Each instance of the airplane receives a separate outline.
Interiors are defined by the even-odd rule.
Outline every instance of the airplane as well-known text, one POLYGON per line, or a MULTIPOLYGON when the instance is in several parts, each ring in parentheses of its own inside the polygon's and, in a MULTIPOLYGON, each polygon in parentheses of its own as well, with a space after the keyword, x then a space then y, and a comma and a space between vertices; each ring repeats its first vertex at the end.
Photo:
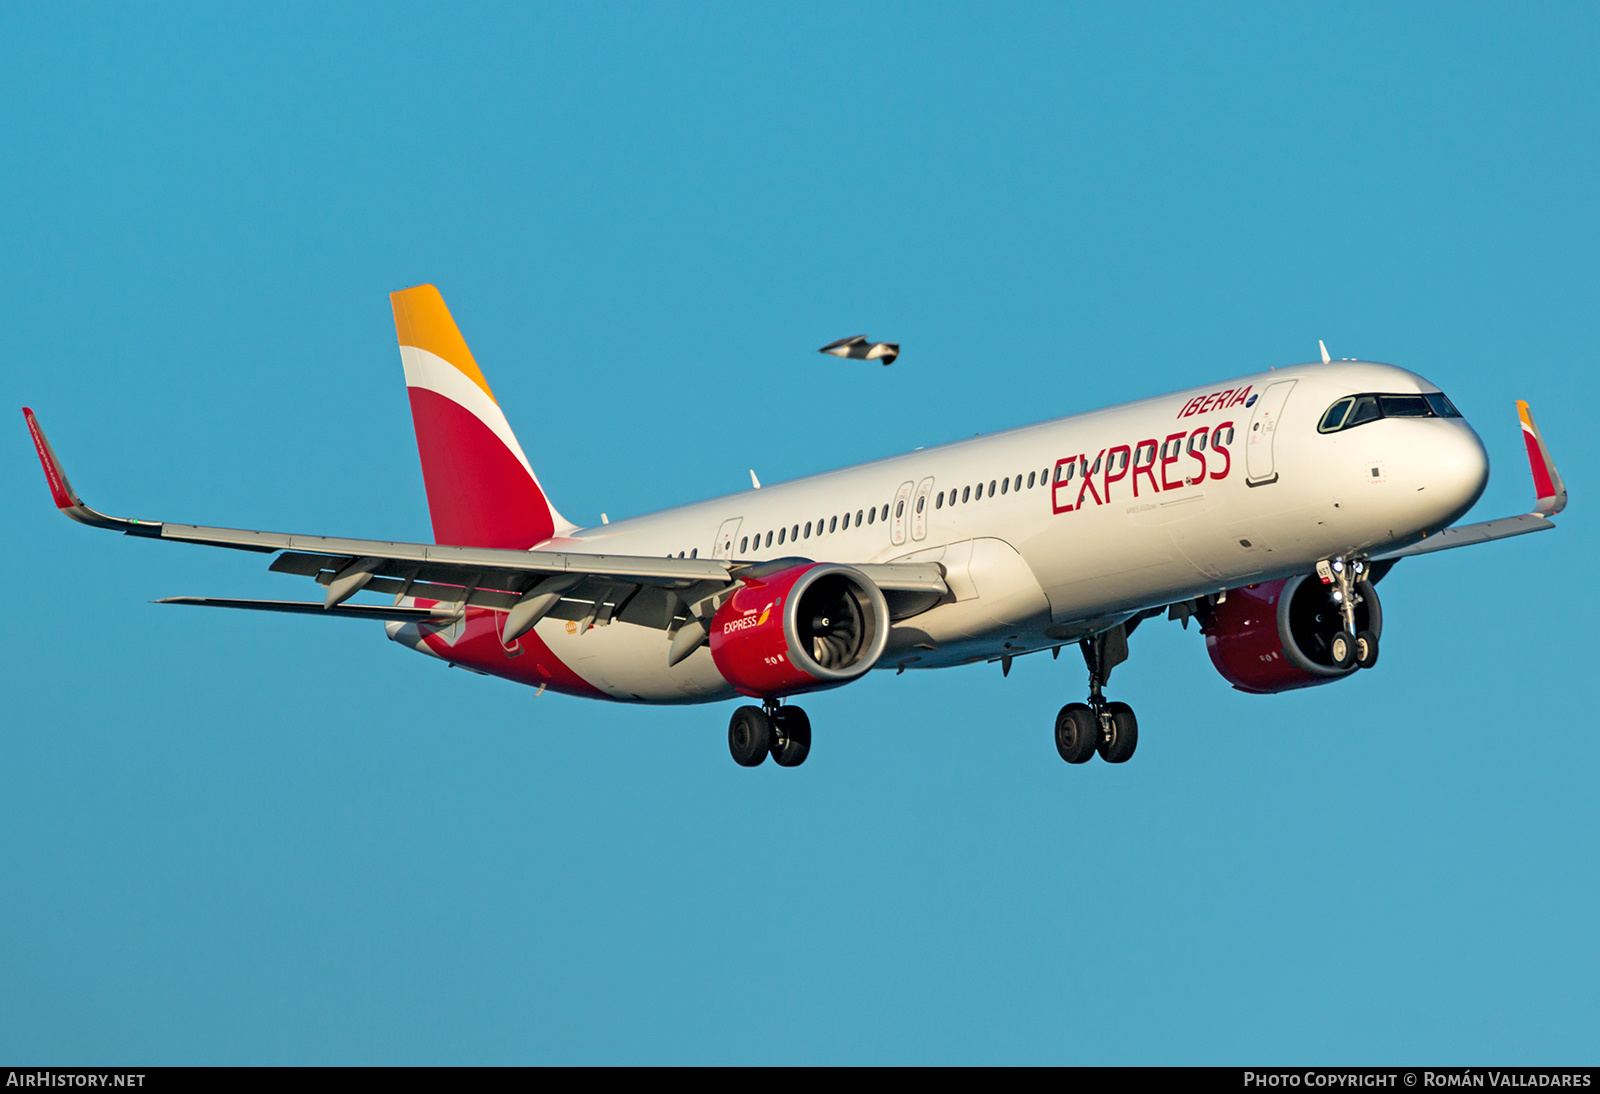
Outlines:
POLYGON ((390 294, 435 543, 389 542, 198 526, 108 516, 83 504, 30 409, 23 408, 55 505, 74 521, 135 536, 271 554, 270 571, 315 579, 326 590, 320 602, 173 597, 168 603, 382 621, 389 640, 450 665, 573 696, 646 704, 699 704, 746 697, 729 719, 729 751, 740 766, 799 766, 811 751, 811 721, 793 697, 848 684, 875 668, 900 672, 998 661, 1005 674, 1016 657, 1078 645, 1090 679, 1086 701, 1065 704, 1055 718, 1056 751, 1068 763, 1128 761, 1139 742, 1136 714, 1103 690, 1137 626, 1154 617, 1197 622, 1216 671, 1239 691, 1264 694, 1333 683, 1376 665, 1383 618, 1376 586, 1400 559, 1550 529, 1568 494, 1526 403, 1517 404, 1537 499, 1529 513, 1456 526, 1485 490, 1490 465, 1481 439, 1436 384, 1398 366, 1352 359, 1291 365, 592 527, 574 526, 551 503, 437 288, 421 285, 390 294))

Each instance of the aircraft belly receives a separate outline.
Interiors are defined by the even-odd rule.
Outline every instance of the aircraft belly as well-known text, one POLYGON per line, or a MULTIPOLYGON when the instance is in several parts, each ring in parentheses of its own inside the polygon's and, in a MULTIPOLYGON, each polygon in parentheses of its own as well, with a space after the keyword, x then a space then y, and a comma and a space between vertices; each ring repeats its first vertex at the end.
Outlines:
POLYGON ((668 638, 663 630, 618 621, 583 631, 579 622, 545 619, 534 629, 571 670, 611 698, 626 702, 703 704, 733 697, 737 694, 717 670, 705 646, 675 666, 667 667, 668 638))

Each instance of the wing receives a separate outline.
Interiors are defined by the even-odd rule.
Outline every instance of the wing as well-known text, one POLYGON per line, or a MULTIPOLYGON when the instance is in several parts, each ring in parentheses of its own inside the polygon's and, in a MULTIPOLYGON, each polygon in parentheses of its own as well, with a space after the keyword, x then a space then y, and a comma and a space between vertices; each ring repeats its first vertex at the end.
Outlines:
MULTIPOLYGON (((211 527, 114 517, 87 506, 73 488, 31 409, 23 410, 57 508, 79 523, 142 537, 278 555, 269 570, 310 577, 327 588, 322 603, 179 597, 160 602, 335 616, 408 620, 456 615, 469 606, 509 611, 503 633, 509 642, 549 614, 596 623, 616 618, 645 593, 629 620, 668 629, 678 617, 708 617, 751 567, 726 560, 671 558, 500 549, 342 538, 211 527), (396 607, 344 606, 344 602, 362 590, 393 596, 396 607), (432 601, 445 607, 399 607, 406 597, 432 601)), ((935 591, 944 594, 943 571, 935 564, 881 564, 858 567, 887 592, 899 593, 907 607, 921 604, 935 591)))
POLYGON ((866 343, 867 336, 863 334, 838 339, 819 349, 818 353, 827 353, 847 347, 866 343))
POLYGON ((1522 515, 1451 527, 1408 547, 1375 555, 1372 562, 1384 562, 1551 529, 1556 526, 1549 518, 1559 514, 1567 505, 1567 491, 1525 401, 1518 401, 1517 406, 1536 494, 1536 503, 1533 511, 1522 515))

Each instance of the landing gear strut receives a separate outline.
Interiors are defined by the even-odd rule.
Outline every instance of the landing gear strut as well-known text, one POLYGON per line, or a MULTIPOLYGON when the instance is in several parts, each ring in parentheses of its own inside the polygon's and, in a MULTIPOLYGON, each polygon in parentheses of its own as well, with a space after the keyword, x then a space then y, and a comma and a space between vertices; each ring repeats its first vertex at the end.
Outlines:
POLYGON ((1113 668, 1127 658, 1128 625, 1123 624, 1079 642, 1090 677, 1088 703, 1070 703, 1062 708, 1056 719, 1055 734, 1058 751, 1064 761, 1075 764, 1084 763, 1097 753, 1108 763, 1122 763, 1131 758, 1137 746, 1138 732, 1137 719, 1128 704, 1105 700, 1103 688, 1113 668))
POLYGON ((763 763, 769 753, 780 767, 797 767, 807 758, 811 742, 810 720, 802 708, 794 706, 784 706, 776 699, 765 699, 762 707, 742 706, 736 709, 730 721, 728 738, 730 751, 735 762, 744 767, 754 767, 763 763))
POLYGON ((1329 651, 1336 668, 1345 669, 1354 665, 1364 669, 1374 667, 1378 657, 1378 637, 1372 630, 1356 630, 1356 608, 1363 600, 1357 585, 1366 577, 1367 561, 1357 555, 1332 559, 1318 565, 1319 575, 1331 580, 1333 587, 1331 596, 1342 616, 1343 628, 1331 638, 1329 651))

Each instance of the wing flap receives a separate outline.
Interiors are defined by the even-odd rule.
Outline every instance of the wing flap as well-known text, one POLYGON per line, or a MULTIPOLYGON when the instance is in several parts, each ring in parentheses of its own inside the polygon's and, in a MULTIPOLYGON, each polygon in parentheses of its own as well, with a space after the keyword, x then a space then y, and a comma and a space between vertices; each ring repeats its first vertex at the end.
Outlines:
POLYGON ((340 604, 330 608, 319 602, 305 602, 228 598, 186 597, 172 597, 157 600, 153 603, 265 611, 331 617, 417 622, 452 618, 458 610, 454 605, 439 609, 415 607, 340 604))

